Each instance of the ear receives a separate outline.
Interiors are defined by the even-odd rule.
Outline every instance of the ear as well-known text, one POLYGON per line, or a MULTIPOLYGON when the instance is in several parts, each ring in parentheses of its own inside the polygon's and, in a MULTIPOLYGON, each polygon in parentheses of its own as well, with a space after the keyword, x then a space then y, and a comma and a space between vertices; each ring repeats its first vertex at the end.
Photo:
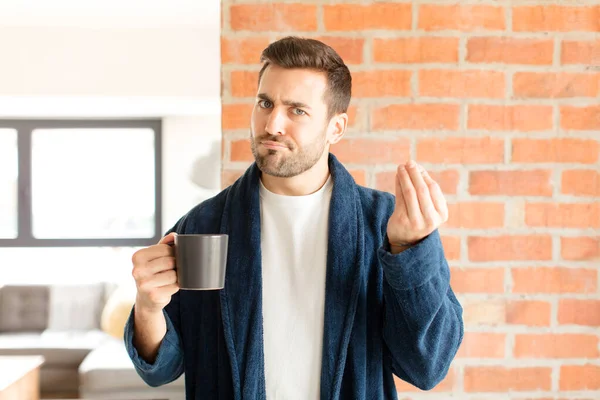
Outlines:
POLYGON ((347 127, 348 121, 348 115, 345 113, 341 113, 332 117, 328 127, 328 141, 330 144, 334 144, 340 141, 345 133, 347 127))

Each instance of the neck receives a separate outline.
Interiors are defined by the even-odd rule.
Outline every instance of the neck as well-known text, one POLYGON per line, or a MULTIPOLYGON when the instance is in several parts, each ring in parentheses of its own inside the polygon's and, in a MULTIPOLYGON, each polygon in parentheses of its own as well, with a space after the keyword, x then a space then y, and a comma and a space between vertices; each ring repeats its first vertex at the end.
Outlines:
POLYGON ((301 174, 289 178, 275 177, 261 172, 261 180, 266 189, 277 194, 291 196, 299 196, 311 194, 319 190, 325 183, 329 176, 328 155, 329 151, 325 151, 321 157, 314 166, 301 174))

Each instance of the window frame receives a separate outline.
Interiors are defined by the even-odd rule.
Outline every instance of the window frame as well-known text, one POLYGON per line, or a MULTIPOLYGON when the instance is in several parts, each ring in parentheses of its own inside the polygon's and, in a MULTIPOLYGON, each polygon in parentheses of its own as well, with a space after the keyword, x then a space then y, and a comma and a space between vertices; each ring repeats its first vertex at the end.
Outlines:
POLYGON ((5 247, 141 247, 156 244, 162 236, 162 119, 57 119, 53 120, 45 119, 0 119, 0 129, 15 129, 17 133, 18 167, 17 214, 17 237, 12 239, 8 238, 0 238, 0 248, 5 247), (32 211, 32 132, 37 129, 78 129, 92 129, 147 128, 153 130, 155 143, 155 216, 154 220, 155 234, 153 238, 78 238, 38 239, 33 236, 32 225, 33 218, 32 211))

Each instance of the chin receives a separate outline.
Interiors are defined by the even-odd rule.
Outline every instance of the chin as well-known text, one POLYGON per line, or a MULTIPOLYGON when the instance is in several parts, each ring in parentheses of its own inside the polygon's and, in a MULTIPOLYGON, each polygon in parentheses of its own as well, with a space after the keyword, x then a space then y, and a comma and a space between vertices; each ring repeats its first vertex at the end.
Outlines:
POLYGON ((282 169, 280 163, 275 162, 274 158, 267 156, 259 157, 256 161, 257 166, 263 173, 274 176, 282 176, 282 169))

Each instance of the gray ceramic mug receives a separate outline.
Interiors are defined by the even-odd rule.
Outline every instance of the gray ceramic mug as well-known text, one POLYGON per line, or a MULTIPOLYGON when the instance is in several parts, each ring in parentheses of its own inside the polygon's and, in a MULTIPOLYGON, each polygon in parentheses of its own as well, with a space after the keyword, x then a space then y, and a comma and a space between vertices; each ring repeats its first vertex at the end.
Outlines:
POLYGON ((176 268, 179 287, 184 290, 215 290, 222 289, 224 285, 228 247, 228 235, 224 234, 175 234, 175 241, 176 268))

